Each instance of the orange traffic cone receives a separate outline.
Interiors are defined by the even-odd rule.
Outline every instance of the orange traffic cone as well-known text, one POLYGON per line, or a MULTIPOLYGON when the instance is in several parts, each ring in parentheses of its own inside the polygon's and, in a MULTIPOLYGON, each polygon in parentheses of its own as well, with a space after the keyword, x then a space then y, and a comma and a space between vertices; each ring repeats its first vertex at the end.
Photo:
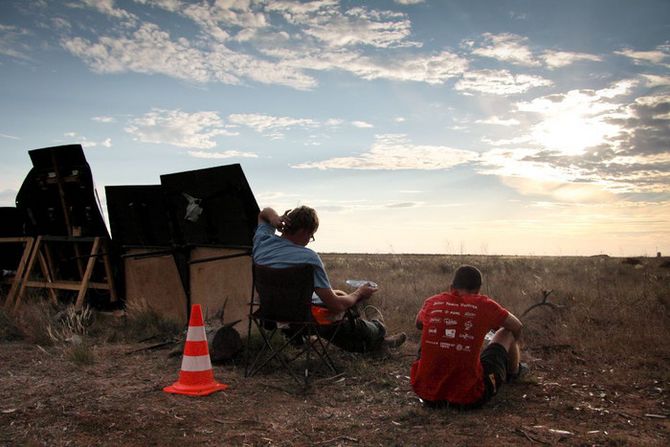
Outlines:
POLYGON ((216 382, 213 375, 213 371, 209 354, 201 307, 199 304, 194 304, 192 308, 181 368, 178 381, 172 385, 164 388, 164 392, 197 396, 202 396, 226 389, 228 385, 216 382))

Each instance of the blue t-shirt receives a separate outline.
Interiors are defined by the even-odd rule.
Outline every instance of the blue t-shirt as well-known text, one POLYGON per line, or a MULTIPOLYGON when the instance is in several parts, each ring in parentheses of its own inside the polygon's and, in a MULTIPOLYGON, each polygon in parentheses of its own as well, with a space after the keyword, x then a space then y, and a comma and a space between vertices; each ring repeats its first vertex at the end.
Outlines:
MULTIPOLYGON (((301 264, 309 264, 313 266, 314 276, 314 288, 332 288, 323 265, 322 261, 318 254, 309 248, 295 244, 288 240, 275 235, 275 228, 268 223, 262 222, 258 226, 254 235, 253 242, 253 259, 255 264, 276 268, 286 268, 301 264)), ((313 303, 319 305, 324 305, 317 294, 313 294, 313 303)))

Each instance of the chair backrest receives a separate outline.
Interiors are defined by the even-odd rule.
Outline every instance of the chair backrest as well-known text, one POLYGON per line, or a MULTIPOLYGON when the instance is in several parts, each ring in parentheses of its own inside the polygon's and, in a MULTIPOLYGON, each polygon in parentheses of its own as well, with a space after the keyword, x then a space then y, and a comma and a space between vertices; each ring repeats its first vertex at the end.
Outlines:
POLYGON ((312 322, 311 309, 312 295, 314 290, 313 267, 307 264, 286 268, 273 268, 254 264, 254 284, 260 300, 260 304, 258 316, 264 319, 285 322, 305 323, 312 322))

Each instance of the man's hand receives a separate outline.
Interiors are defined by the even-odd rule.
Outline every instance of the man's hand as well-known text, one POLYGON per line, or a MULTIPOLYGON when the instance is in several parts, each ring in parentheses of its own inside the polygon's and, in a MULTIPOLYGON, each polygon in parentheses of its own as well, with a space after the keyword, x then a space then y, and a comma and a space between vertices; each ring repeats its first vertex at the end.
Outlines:
POLYGON ((358 297, 357 301, 360 301, 369 298, 375 293, 379 290, 375 287, 371 287, 369 284, 365 284, 361 286, 353 293, 359 296, 358 297))
POLYGON ((273 226, 276 230, 283 231, 287 224, 288 220, 286 213, 282 216, 279 216, 275 210, 271 208, 264 208, 259 214, 258 219, 259 223, 266 222, 273 226))

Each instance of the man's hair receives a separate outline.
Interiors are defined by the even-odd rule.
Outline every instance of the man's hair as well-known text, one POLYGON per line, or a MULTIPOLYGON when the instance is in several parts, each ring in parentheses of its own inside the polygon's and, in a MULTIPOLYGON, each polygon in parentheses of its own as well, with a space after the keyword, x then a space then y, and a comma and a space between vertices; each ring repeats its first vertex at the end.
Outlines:
POLYGON ((482 284, 482 274, 476 267, 468 265, 463 265, 457 269, 453 276, 452 287, 456 289, 462 289, 470 291, 475 291, 480 289, 482 284))
POLYGON ((288 222, 283 231, 289 234, 294 234, 302 229, 312 234, 317 231, 319 224, 319 220, 316 211, 312 208, 306 206, 302 206, 288 211, 284 214, 288 217, 288 222))

